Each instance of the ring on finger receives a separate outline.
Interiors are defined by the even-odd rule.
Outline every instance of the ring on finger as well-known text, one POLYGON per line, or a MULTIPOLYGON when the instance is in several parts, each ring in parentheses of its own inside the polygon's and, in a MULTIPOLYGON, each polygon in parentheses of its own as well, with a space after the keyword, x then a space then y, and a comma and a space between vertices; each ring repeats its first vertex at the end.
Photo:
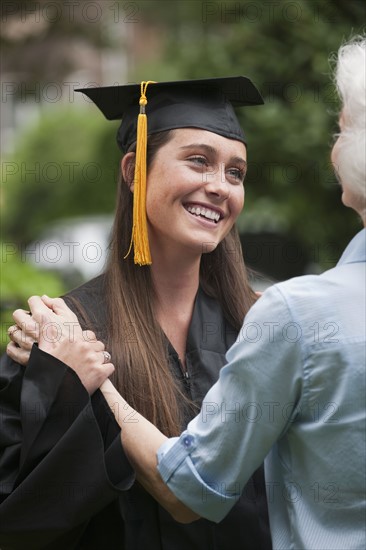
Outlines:
POLYGON ((111 360, 111 354, 107 351, 103 351, 102 354, 103 352, 104 359, 103 364, 109 363, 111 360))

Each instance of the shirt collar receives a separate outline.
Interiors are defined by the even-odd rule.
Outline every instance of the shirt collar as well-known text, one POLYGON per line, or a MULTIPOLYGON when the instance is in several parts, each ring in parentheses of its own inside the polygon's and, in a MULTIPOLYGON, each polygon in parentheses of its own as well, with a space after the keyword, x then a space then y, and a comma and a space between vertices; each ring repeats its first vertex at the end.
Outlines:
POLYGON ((366 262, 366 227, 358 233, 355 236, 350 242, 345 250, 342 255, 337 265, 352 263, 361 262, 366 262))

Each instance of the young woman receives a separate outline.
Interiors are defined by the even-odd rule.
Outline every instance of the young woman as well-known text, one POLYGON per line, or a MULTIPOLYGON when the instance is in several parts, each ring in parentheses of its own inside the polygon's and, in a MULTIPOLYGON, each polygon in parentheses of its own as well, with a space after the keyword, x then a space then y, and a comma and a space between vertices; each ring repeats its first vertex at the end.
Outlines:
POLYGON ((155 84, 143 89, 139 103, 147 103, 148 131, 146 212, 148 240, 147 255, 139 255, 144 222, 135 217, 144 183, 143 139, 138 121, 139 86, 85 90, 109 118, 123 117, 117 139, 124 153, 109 262, 104 275, 69 293, 65 300, 78 316, 67 315, 60 326, 60 304, 53 303, 54 316, 47 325, 47 333, 33 334, 40 347, 33 346, 29 362, 24 350, 32 321, 24 311, 17 311, 8 352, 13 361, 4 358, 1 369, 1 396, 4 412, 1 464, 3 472, 0 543, 2 548, 89 548, 164 549, 271 548, 263 473, 260 467, 243 490, 240 501, 226 519, 218 525, 203 519, 186 526, 177 523, 135 480, 121 445, 120 429, 98 386, 114 371, 111 379, 120 393, 167 436, 178 435, 199 409, 203 397, 217 379, 228 349, 235 341, 244 316, 256 298, 248 283, 235 222, 243 206, 246 163, 246 139, 231 106, 263 103, 249 79, 241 78, 155 84), (132 234, 135 259, 137 266, 128 251, 132 234), (82 333, 77 318, 89 332, 82 333))

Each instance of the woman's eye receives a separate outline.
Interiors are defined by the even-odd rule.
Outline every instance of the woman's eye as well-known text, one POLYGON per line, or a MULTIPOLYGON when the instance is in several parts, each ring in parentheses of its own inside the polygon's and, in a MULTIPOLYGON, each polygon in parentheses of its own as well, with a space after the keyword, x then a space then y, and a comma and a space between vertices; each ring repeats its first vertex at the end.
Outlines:
POLYGON ((244 170, 232 168, 233 169, 228 170, 228 174, 238 181, 243 182, 244 180, 245 173, 244 170))
POLYGON ((205 166, 207 165, 207 161, 205 157, 199 156, 193 156, 195 157, 190 157, 189 160, 193 162, 195 164, 199 166, 205 166))

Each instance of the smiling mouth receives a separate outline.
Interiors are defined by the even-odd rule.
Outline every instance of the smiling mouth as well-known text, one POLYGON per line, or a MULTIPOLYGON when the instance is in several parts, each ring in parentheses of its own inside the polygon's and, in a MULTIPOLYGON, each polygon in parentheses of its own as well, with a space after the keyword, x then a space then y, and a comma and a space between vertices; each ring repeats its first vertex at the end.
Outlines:
POLYGON ((216 211, 206 207, 195 205, 184 205, 184 207, 191 215, 208 220, 216 224, 220 221, 221 217, 220 213, 216 211))

